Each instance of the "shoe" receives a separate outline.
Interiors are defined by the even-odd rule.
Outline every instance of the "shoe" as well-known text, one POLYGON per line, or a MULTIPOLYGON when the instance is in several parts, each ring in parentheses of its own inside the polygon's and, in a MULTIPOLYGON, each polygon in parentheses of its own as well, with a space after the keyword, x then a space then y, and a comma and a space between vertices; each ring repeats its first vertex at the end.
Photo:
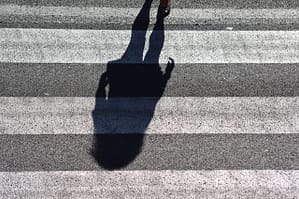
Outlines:
POLYGON ((170 13, 170 6, 165 7, 159 6, 158 11, 158 15, 165 17, 169 15, 170 13))

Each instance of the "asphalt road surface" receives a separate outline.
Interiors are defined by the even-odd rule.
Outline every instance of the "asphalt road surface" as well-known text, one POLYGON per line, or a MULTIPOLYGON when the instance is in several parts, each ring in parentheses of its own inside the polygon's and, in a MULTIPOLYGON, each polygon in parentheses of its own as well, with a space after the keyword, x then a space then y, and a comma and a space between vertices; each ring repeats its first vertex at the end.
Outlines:
POLYGON ((295 0, 235 1, 185 1, 179 0, 173 1, 171 15, 164 19, 157 12, 158 1, 145 5, 143 0, 126 1, 66 0, 60 1, 0 0, 0 198, 299 198, 299 16, 299 2, 295 0))

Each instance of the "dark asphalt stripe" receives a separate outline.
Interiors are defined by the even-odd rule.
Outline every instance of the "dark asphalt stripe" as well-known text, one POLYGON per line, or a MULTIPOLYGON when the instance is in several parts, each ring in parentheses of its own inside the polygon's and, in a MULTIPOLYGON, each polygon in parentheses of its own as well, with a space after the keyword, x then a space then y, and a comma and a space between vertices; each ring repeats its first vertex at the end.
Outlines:
MULTIPOLYGON (((209 30, 225 30, 229 27, 232 27, 234 31, 249 31, 247 30, 258 31, 289 30, 299 30, 299 24, 282 21, 278 23, 265 22, 256 20, 255 22, 249 23, 239 23, 233 24, 229 23, 225 24, 220 24, 212 20, 200 23, 188 24, 165 24, 165 30, 194 30, 198 31, 209 30)), ((93 21, 87 22, 75 22, 75 23, 71 21, 63 23, 59 22, 59 20, 48 21, 31 19, 27 21, 10 20, 6 20, 0 19, 0 28, 29 28, 52 29, 81 29, 104 30, 132 30, 132 24, 119 24, 100 22, 93 21)), ((150 30, 154 28, 154 23, 148 26, 150 30)), ((135 29, 138 30, 138 28, 135 29)))
MULTIPOLYGON (((132 22, 127 22, 128 19, 122 17, 114 16, 103 20, 102 18, 82 17, 75 16, 71 17, 61 16, 45 16, 23 15, 9 15, 7 16, 0 16, 0 28, 33 28, 56 29, 86 29, 109 30, 132 30, 132 22)), ((228 19, 226 21, 215 19, 191 19, 191 23, 187 18, 185 22, 178 19, 173 19, 170 22, 166 21, 165 30, 224 30, 228 27, 233 27, 234 30, 299 30, 299 25, 298 20, 293 18, 269 18, 261 19, 263 18, 237 19, 228 19)), ((140 29, 144 29, 143 25, 141 28, 135 27, 136 30, 140 29)), ((153 29, 153 25, 152 23, 148 29, 153 29)))
MULTIPOLYGON (((262 97, 277 96, 286 97, 299 96, 299 64, 176 64, 163 95, 176 97, 185 96, 211 97, 226 96, 251 97, 262 97)), ((29 97, 49 96, 54 97, 91 97, 95 96, 99 83, 100 76, 106 69, 106 64, 44 64, 22 63, 0 63, 0 97, 18 97, 22 96, 29 97)), ((134 87, 142 87, 141 83, 132 81, 137 77, 142 81, 144 75, 150 80, 148 70, 136 70, 130 66, 124 65, 121 70, 116 69, 111 73, 111 77, 115 77, 114 81, 117 86, 122 86, 122 83, 130 81, 134 87)), ((158 80, 153 77, 153 83, 147 83, 146 88, 150 88, 157 85, 158 80)), ((164 69, 166 65, 161 65, 164 69)), ((127 89, 123 86, 123 90, 127 89)))
POLYGON ((299 170, 299 134, 262 135, 246 134, 229 135, 229 134, 204 135, 200 134, 170 134, 166 135, 104 135, 96 137, 97 145, 94 145, 94 135, 0 135, 0 141, 1 151, 0 172, 27 171, 93 170, 99 170, 103 168, 109 169, 140 170, 255 170, 299 170))
MULTIPOLYGON (((172 6, 178 8, 237 8, 242 9, 242 8, 246 9, 265 8, 299 8, 299 0, 265 0, 261 1, 253 0, 187 0, 189 1, 183 0, 172 0, 172 6)), ((19 5, 42 6, 64 6, 103 7, 111 7, 128 8, 130 7, 137 8, 141 7, 145 0, 132 0, 128 1, 124 0, 113 1, 109 0, 84 0, 86 1, 78 0, 1 0, 0 4, 14 4, 19 5)), ((154 6, 157 6, 160 1, 156 0, 152 2, 154 6)))

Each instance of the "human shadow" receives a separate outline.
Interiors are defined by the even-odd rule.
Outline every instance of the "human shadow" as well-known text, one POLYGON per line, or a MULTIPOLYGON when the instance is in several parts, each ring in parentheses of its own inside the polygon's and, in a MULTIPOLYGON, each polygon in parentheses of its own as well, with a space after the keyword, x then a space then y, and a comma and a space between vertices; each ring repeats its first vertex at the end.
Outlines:
POLYGON ((95 131, 94 138, 94 142, 91 153, 100 166, 105 169, 112 170, 123 168, 135 159, 142 149, 144 134, 153 116, 156 105, 163 93, 174 67, 174 60, 170 58, 164 73, 163 73, 159 63, 160 54, 164 43, 164 16, 161 8, 158 9, 156 23, 150 38, 148 50, 143 60, 143 54, 145 43, 146 32, 148 28, 150 19, 150 8, 153 0, 146 0, 143 6, 133 24, 130 42, 122 57, 118 60, 110 61, 107 65, 106 71, 101 76, 96 96, 96 101, 95 108, 92 113, 95 131))

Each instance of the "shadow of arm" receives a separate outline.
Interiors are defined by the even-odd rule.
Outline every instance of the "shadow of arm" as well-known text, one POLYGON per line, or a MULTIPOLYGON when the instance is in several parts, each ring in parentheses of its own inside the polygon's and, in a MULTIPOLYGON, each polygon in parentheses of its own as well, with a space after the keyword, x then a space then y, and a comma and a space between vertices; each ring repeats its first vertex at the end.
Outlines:
POLYGON ((97 98, 106 98, 106 93, 105 88, 108 84, 108 81, 107 72, 105 72, 101 75, 98 88, 96 95, 97 98))
POLYGON ((167 66, 165 72, 163 76, 164 87, 166 87, 167 81, 170 79, 172 71, 173 71, 175 65, 174 58, 173 60, 170 56, 169 58, 169 62, 168 60, 167 66))

